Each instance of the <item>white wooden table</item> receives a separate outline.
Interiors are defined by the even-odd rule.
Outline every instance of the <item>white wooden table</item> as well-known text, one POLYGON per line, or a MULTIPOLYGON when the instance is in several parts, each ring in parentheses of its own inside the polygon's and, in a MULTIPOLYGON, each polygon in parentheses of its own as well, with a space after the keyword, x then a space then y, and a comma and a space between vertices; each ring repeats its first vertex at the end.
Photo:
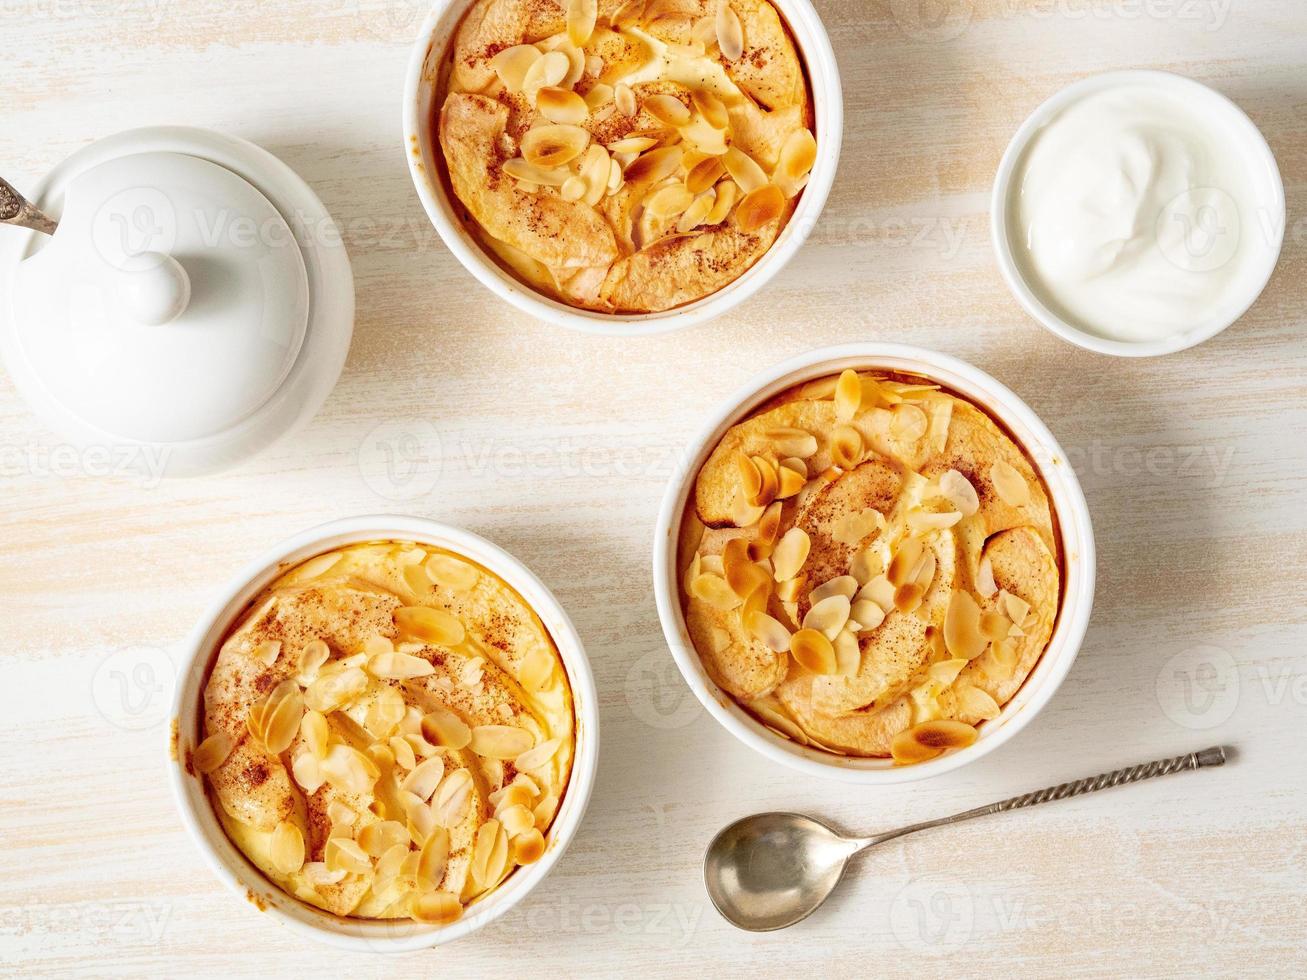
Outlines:
POLYGON ((234 473, 165 484, 109 476, 37 425, 0 374, 3 645, 0 649, 0 973, 25 974, 580 976, 584 975, 1302 975, 1307 968, 1307 770, 1303 753, 1307 703, 1307 345, 1307 5, 1288 0, 819 0, 845 75, 847 121, 841 174, 813 239, 771 286, 734 315, 693 332, 637 341, 591 339, 527 320, 480 288, 442 248, 411 188, 399 139, 401 76, 426 0, 11 0, 0 5, 0 162, 20 189, 86 141, 132 126, 180 122, 227 130, 275 151, 314 185, 348 235, 360 305, 353 348, 340 384, 308 430, 234 473), (649 547, 656 506, 677 454, 708 410, 757 369, 816 345, 875 338, 930 346, 970 359, 1016 389, 1039 411, 1078 465, 1098 530, 1100 583, 1095 618, 1074 670, 1042 716, 1013 742, 971 767, 931 782, 875 791, 813 781, 771 767, 720 729, 687 693, 662 642, 650 590, 649 547), (466 525, 516 552, 559 594, 586 640, 602 694, 603 752, 599 782, 581 837, 533 898, 483 933, 443 949, 396 959, 346 955, 298 939, 226 892, 206 870, 175 816, 163 776, 168 687, 180 641, 214 590, 250 558, 290 532, 336 517, 373 511, 412 512, 466 525), (1011 131, 1038 101, 1085 73, 1139 65, 1174 69, 1213 84, 1247 109, 1277 152, 1288 192, 1289 222, 1281 265, 1259 304, 1232 330, 1197 350, 1141 363, 1089 355, 1045 334, 1017 308, 997 274, 986 231, 989 181, 1011 131), (832 905, 798 928, 764 937, 734 932, 707 905, 699 875, 701 850, 718 826, 751 810, 798 807, 867 830, 940 815, 1053 782, 1219 742, 1239 747, 1234 764, 901 841, 857 867, 832 905), (408 479, 386 477, 385 447, 416 463, 408 479))

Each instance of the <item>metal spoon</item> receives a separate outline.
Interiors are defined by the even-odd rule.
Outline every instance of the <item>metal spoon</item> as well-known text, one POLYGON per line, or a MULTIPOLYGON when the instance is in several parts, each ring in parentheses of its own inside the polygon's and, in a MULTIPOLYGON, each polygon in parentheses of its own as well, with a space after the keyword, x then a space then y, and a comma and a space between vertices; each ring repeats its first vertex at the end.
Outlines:
POLYGON ((807 917, 823 903, 841 880, 849 859, 865 849, 920 830, 1066 798, 1186 770, 1223 765, 1227 759, 1224 747, 1212 747, 1201 751, 1078 780, 944 817, 865 838, 845 838, 819 821, 797 813, 769 812, 744 818, 727 826, 710 843, 704 861, 705 886, 715 907, 732 924, 749 931, 769 931, 787 927, 807 917))
POLYGON ((5 180, 0 177, 0 223, 15 225, 53 236, 58 224, 33 205, 5 180))

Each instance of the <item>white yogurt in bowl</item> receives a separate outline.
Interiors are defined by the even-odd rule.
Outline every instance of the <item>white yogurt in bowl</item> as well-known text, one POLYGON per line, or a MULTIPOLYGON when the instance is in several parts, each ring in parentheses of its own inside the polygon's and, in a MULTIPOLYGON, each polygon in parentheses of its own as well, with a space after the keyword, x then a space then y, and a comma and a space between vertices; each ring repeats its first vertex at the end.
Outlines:
POLYGON ((1100 75, 1070 86, 1041 106, 1017 132, 1000 166, 993 199, 993 233, 1000 266, 1009 284, 1027 311, 1052 331, 1084 347, 1108 353, 1136 356, 1172 352, 1204 341, 1239 319, 1261 293, 1278 259, 1285 215, 1283 188, 1273 155, 1257 128, 1232 102, 1198 82, 1163 72, 1133 71, 1100 75))

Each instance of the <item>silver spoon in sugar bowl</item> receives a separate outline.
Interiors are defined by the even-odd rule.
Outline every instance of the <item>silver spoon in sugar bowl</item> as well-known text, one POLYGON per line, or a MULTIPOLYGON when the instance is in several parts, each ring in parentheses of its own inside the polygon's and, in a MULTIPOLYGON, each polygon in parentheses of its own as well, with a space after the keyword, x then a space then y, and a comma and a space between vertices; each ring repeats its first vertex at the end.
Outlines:
POLYGON ((704 861, 704 882, 713 905, 730 923, 748 931, 772 931, 800 922, 822 905, 841 880, 850 858, 866 849, 921 830, 962 822, 973 818, 1046 803, 1187 770, 1224 765, 1227 751, 1220 746, 1077 780, 933 820, 863 838, 844 837, 816 819, 790 812, 768 812, 746 817, 727 826, 710 842, 704 861))

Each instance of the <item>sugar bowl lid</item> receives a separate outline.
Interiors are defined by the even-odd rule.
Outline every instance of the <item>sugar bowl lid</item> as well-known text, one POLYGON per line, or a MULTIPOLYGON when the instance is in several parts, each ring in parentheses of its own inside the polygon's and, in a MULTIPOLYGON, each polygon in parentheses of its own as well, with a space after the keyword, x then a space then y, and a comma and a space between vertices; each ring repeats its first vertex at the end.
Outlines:
POLYGON ((290 168, 252 144, 200 130, 168 128, 118 134, 73 155, 45 183, 42 206, 59 219, 53 237, 33 235, 12 259, 0 252, 0 277, 9 281, 7 309, 0 311, 0 348, 20 390, 48 421, 80 442, 166 446, 178 450, 173 472, 197 472, 231 465, 314 413, 340 373, 353 324, 353 287, 342 243, 322 205, 290 168))

